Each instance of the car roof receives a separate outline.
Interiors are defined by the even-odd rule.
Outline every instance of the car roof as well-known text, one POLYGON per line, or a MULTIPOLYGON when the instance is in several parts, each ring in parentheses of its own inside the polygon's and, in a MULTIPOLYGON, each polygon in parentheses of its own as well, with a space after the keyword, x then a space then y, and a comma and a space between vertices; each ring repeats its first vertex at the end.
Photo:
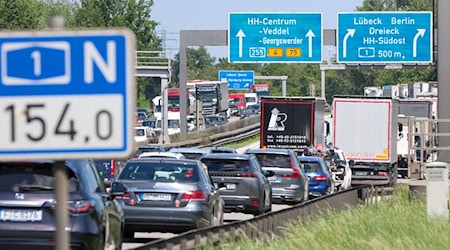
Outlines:
POLYGON ((203 159, 229 159, 244 160, 248 160, 253 156, 246 154, 227 153, 213 153, 204 156, 200 158, 203 159))
POLYGON ((290 152, 294 152, 292 150, 288 149, 278 149, 270 148, 264 149, 260 148, 258 149, 248 149, 244 152, 247 153, 264 153, 287 154, 290 152))
POLYGON ((298 157, 300 161, 307 161, 314 162, 312 161, 317 162, 323 160, 321 157, 309 156, 300 156, 298 157))
POLYGON ((201 148, 194 148, 182 147, 180 148, 172 148, 168 151, 171 152, 175 152, 184 153, 182 152, 191 153, 201 153, 206 154, 210 153, 210 151, 209 149, 201 148))
POLYGON ((142 145, 138 147, 138 149, 153 148, 162 148, 162 146, 158 145, 142 145))
POLYGON ((181 153, 173 152, 145 152, 141 154, 140 153, 139 157, 152 156, 158 157, 157 156, 173 157, 175 158, 184 157, 181 153))
POLYGON ((156 158, 135 158, 129 159, 127 163, 139 162, 150 163, 170 163, 181 164, 185 163, 188 164, 198 164, 198 160, 185 159, 167 158, 160 158, 154 157, 156 158))
POLYGON ((236 149, 228 147, 204 147, 204 149, 209 149, 213 151, 213 150, 217 150, 223 152, 235 153, 236 151, 236 149))

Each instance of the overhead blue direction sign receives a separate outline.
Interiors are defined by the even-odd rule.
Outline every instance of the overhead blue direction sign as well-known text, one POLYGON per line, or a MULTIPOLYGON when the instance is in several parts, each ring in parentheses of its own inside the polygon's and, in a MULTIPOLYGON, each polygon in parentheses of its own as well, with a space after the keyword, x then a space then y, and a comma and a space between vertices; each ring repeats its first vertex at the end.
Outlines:
POLYGON ((136 103, 135 96, 135 71, 134 67, 135 37, 133 33, 127 30, 86 30, 82 31, 5 32, 0 35, 0 159, 48 159, 97 158, 127 158, 135 148, 134 131, 136 103))
POLYGON ((352 12, 350 13, 338 13, 337 46, 337 62, 342 63, 432 63, 433 43, 432 12, 352 12))
POLYGON ((254 81, 254 71, 240 71, 224 70, 220 70, 218 74, 218 80, 221 81, 227 81, 228 83, 228 89, 233 90, 247 90, 253 85, 254 81))
POLYGON ((233 63, 269 63, 273 62, 292 63, 322 63, 323 28, 322 30, 322 13, 266 13, 262 12, 258 13, 238 13, 229 13, 228 43, 229 61, 233 63))

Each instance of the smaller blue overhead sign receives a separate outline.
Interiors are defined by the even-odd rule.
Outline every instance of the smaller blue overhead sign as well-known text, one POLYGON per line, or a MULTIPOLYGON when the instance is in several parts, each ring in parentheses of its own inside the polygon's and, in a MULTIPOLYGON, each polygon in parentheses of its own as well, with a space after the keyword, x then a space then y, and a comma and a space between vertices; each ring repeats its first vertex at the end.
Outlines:
POLYGON ((229 61, 233 63, 269 63, 273 62, 294 63, 322 63, 322 13, 262 13, 229 13, 228 43, 229 55, 229 61))
POLYGON ((248 90, 251 85, 253 85, 254 81, 254 71, 238 71, 220 70, 218 76, 218 80, 221 81, 227 81, 228 83, 228 89, 235 90, 241 90, 243 89, 248 90))
POLYGON ((433 36, 432 21, 432 12, 352 12, 350 13, 338 13, 337 46, 337 62, 344 63, 432 63, 433 45, 432 40, 433 36))

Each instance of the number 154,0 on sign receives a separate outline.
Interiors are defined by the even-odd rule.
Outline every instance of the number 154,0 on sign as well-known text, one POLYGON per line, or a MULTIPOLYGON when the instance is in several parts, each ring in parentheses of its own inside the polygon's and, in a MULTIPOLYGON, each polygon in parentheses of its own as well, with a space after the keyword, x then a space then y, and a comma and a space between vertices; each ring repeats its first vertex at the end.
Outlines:
POLYGON ((123 123, 113 123, 117 120, 124 121, 124 117, 116 117, 122 116, 122 112, 117 112, 122 108, 123 98, 119 95, 110 94, 102 96, 71 96, 70 98, 78 101, 73 101, 56 96, 34 97, 13 97, 0 99, 0 129, 2 135, 0 137, 0 148, 8 148, 12 151, 20 148, 24 144, 33 144, 42 151, 49 150, 53 151, 62 148, 68 149, 72 148, 76 149, 85 148, 86 150, 90 148, 98 148, 121 147, 124 145, 114 145, 123 140, 117 140, 123 128, 123 123), (98 104, 103 102, 103 106, 98 104))

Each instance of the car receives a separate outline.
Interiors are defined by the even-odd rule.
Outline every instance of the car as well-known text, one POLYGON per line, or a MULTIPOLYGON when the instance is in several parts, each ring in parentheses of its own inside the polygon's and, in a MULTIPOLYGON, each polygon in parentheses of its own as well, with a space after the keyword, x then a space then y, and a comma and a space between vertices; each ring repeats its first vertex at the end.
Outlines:
POLYGON ((301 166, 304 170, 309 179, 309 195, 312 197, 317 197, 334 193, 335 191, 335 181, 332 175, 329 170, 328 166, 325 162, 323 158, 319 157, 309 156, 298 156, 299 160, 301 164, 301 166))
POLYGON ((239 116, 239 107, 235 104, 229 104, 229 109, 231 117, 232 116, 239 116))
POLYGON ((309 183, 306 175, 300 165, 300 163, 294 151, 289 149, 279 149, 268 148, 264 149, 248 149, 243 153, 250 154, 254 154, 258 160, 263 170, 271 170, 276 174, 269 178, 272 188, 272 199, 276 202, 280 202, 290 204, 294 204, 303 202, 309 199, 309 183))
POLYGON ((256 103, 258 104, 252 104, 246 107, 249 109, 253 110, 254 114, 258 114, 261 113, 261 107, 260 103, 256 103))
POLYGON ((135 232, 164 232, 179 233, 193 229, 204 228, 223 224, 223 209, 224 203, 209 176, 198 160, 161 158, 137 158, 129 160, 116 180, 112 183, 111 192, 117 196, 124 211, 125 225, 124 238, 133 238, 135 232))
MULTIPOLYGON (((55 249, 56 221, 56 213, 55 209, 56 203, 54 191, 57 187, 53 173, 55 161, 44 160, 40 161, 0 161, 0 249, 7 249, 21 248, 26 249, 55 249)), ((97 171, 94 161, 90 160, 68 160, 63 162, 68 178, 68 200, 67 204, 68 214, 68 224, 66 229, 70 236, 69 249, 121 249, 124 222, 123 211, 118 202, 114 200, 114 196, 107 193, 101 177, 97 171)))
POLYGON ((256 114, 254 110, 249 108, 244 108, 242 109, 241 109, 239 114, 241 119, 249 118, 255 115, 256 114))
POLYGON ((218 126, 224 125, 228 122, 226 117, 225 116, 217 115, 205 115, 204 118, 205 127, 208 128, 216 126, 218 126))
POLYGON ((267 178, 275 174, 271 171, 264 171, 261 167, 258 161, 254 155, 221 153, 219 154, 209 154, 204 156, 199 160, 206 166, 214 184, 219 188, 219 192, 225 203, 225 211, 252 214, 256 216, 272 210, 272 191, 270 183, 267 178))
POLYGON ((145 152, 164 152, 166 151, 164 147, 160 145, 143 145, 138 147, 133 157, 134 158, 138 158, 140 154, 144 153, 145 152))
POLYGON ((197 148, 185 147, 181 147, 179 148, 172 148, 168 151, 171 152, 176 153, 180 153, 184 155, 187 159, 192 159, 197 160, 201 158, 203 156, 211 153, 211 149, 203 148, 197 148))
POLYGON ((341 149, 337 148, 329 148, 327 156, 324 159, 327 164, 333 170, 336 177, 336 183, 339 185, 336 185, 337 190, 343 190, 347 189, 351 187, 352 177, 352 171, 350 166, 350 162, 346 159, 345 154, 341 149))
POLYGON ((110 185, 113 178, 114 180, 116 170, 115 167, 115 163, 116 164, 114 159, 102 159, 98 160, 94 160, 95 165, 98 171, 104 182, 106 188, 110 187, 110 185))
POLYGON ((134 138, 136 143, 141 143, 145 144, 153 142, 157 139, 156 131, 155 133, 150 127, 144 126, 135 126, 134 129, 135 130, 135 134, 134 138))
POLYGON ((140 154, 141 155, 137 158, 167 158, 182 159, 186 159, 186 158, 183 154, 179 153, 169 152, 147 152, 140 154))

